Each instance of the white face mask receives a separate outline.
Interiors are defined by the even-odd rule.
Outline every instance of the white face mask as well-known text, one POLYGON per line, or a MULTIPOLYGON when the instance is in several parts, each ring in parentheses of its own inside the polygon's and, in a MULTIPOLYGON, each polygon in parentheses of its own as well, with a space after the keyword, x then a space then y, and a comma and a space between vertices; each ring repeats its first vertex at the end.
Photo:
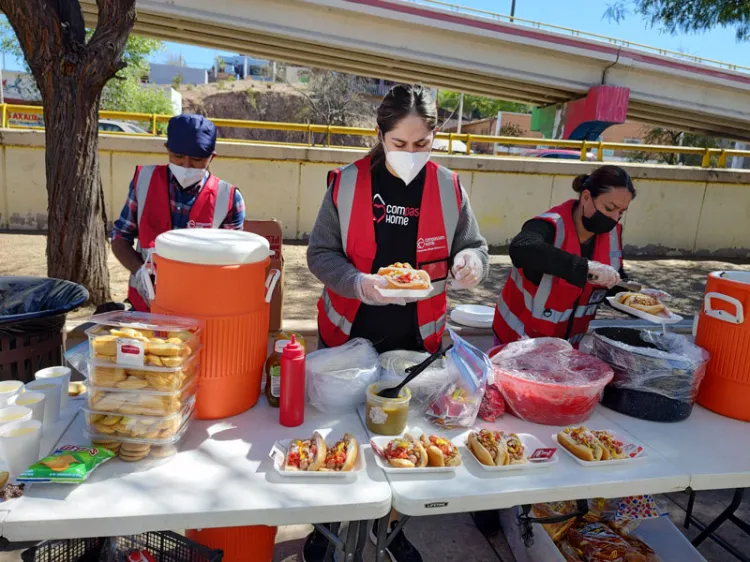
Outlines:
POLYGON ((180 185, 183 189, 194 185, 201 181, 207 173, 207 169, 189 168, 170 163, 169 166, 170 171, 180 185))
POLYGON ((386 161, 407 186, 413 181, 426 165, 430 158, 430 151, 418 152, 394 151, 389 151, 385 148, 385 144, 383 141, 383 148, 386 155, 386 161))

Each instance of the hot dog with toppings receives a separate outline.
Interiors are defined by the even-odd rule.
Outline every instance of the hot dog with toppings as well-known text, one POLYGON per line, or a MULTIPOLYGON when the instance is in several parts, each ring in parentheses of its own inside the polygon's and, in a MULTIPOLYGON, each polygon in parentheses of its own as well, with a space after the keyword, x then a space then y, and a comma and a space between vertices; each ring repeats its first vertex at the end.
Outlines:
POLYGON ((428 455, 424 447, 420 442, 407 433, 405 436, 391 440, 386 447, 384 451, 384 455, 391 465, 396 468, 414 468, 427 466, 428 460, 428 455))
POLYGON ((428 455, 429 466, 434 467, 453 466, 457 466, 461 464, 461 456, 456 446, 447 439, 439 436, 433 435, 428 436, 422 435, 420 440, 428 455))
POLYGON ((291 471, 318 471, 323 465, 326 459, 327 451, 326 443, 323 438, 318 432, 315 431, 311 439, 301 440, 292 440, 289 446, 284 465, 284 470, 291 471))
POLYGON ((347 472, 352 470, 357 459, 358 451, 358 441, 350 434, 346 433, 341 440, 337 441, 335 445, 327 448, 326 456, 323 465, 319 470, 324 471, 336 471, 347 472))

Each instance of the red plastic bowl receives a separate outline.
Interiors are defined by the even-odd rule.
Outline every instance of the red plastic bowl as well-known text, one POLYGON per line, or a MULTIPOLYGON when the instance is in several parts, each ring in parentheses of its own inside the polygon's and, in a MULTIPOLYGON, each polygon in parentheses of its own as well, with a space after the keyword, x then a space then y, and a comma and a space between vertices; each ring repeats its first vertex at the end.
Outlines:
MULTIPOLYGON (((512 371, 502 365, 494 365, 495 384, 501 389, 509 410, 518 417, 524 420, 545 425, 564 426, 581 423, 588 419, 598 403, 604 388, 612 379, 614 374, 611 368, 601 360, 573 349, 564 352, 548 353, 546 357, 549 368, 522 370, 517 363, 512 371), (559 364, 561 368, 555 368, 555 364, 559 364)), ((545 363, 545 353, 534 353, 529 355, 531 362, 545 363)), ((495 356, 500 350, 496 348, 489 352, 495 356)))

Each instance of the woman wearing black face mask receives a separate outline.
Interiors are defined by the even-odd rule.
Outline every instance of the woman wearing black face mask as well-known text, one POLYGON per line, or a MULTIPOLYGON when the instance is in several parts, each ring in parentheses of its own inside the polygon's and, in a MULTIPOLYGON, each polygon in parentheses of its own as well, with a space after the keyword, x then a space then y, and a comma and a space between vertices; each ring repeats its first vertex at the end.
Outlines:
POLYGON ((578 199, 572 199, 527 222, 510 245, 510 255, 514 266, 498 299, 493 327, 497 343, 506 344, 524 337, 556 337, 579 343, 607 294, 625 275, 622 269, 622 228, 620 220, 636 195, 631 179, 624 169, 609 165, 598 168, 592 174, 575 177, 573 190, 580 194, 578 199))

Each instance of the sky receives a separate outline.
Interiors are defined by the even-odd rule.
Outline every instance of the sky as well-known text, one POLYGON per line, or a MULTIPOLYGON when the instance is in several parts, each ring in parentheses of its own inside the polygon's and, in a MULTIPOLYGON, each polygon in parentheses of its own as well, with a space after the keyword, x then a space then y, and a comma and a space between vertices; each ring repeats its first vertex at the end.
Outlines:
MULTIPOLYGON (((651 27, 638 16, 630 14, 622 23, 608 22, 603 16, 610 0, 516 0, 516 17, 548 23, 668 49, 732 63, 750 66, 750 42, 737 44, 732 29, 716 29, 704 34, 671 36, 651 27)), ((163 63, 172 57, 182 56, 185 65, 202 68, 210 68, 217 54, 231 56, 238 53, 218 51, 174 43, 167 43, 165 50, 152 56, 151 62, 163 63)), ((502 14, 510 14, 511 0, 443 0, 455 4, 502 14)), ((20 62, 4 57, 4 69, 21 70, 20 62)))

